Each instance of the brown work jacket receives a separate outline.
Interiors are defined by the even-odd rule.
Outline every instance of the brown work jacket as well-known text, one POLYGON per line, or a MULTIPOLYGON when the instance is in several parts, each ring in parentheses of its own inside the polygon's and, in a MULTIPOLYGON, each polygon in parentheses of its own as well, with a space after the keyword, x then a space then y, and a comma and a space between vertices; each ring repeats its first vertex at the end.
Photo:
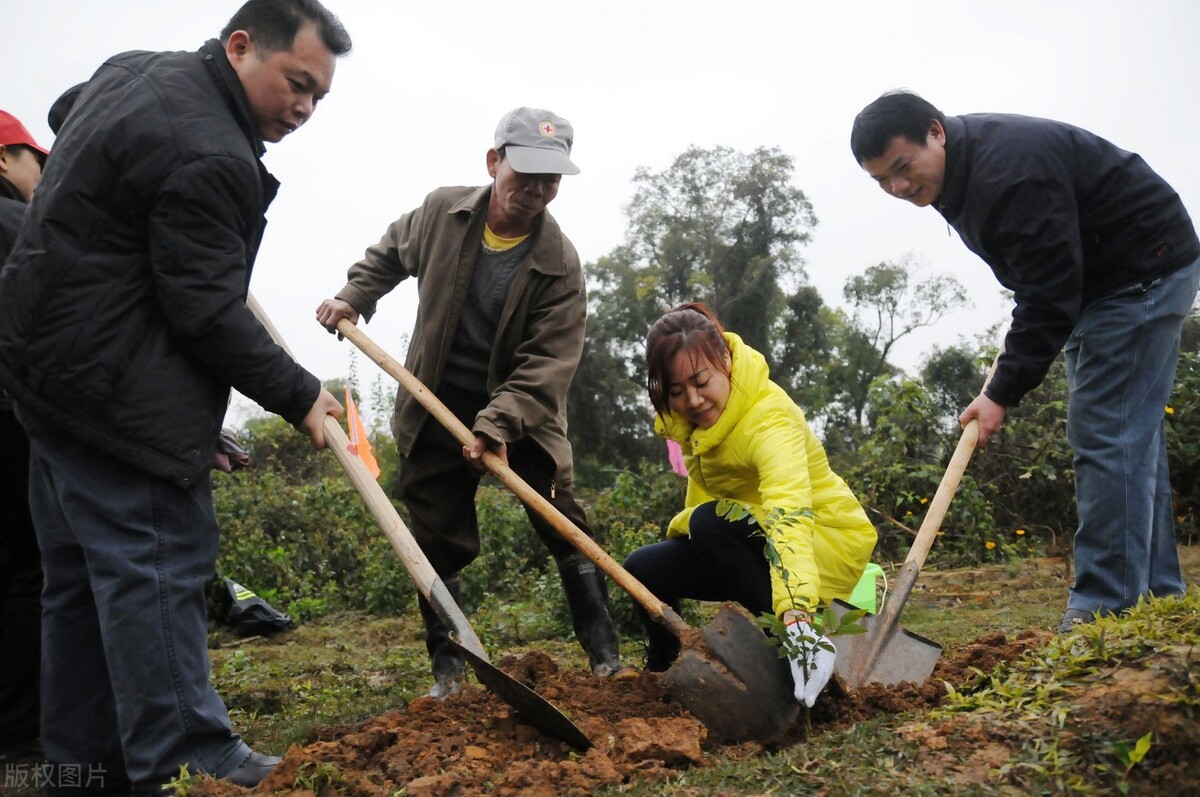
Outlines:
MULTIPOLYGON (((505 303, 491 357, 486 388, 490 401, 473 422, 472 431, 508 444, 529 436, 551 455, 556 465, 555 483, 566 485, 572 481, 572 453, 567 437, 566 397, 582 352, 586 312, 586 294, 582 269, 576 250, 549 213, 544 211, 534 232, 531 248, 514 275, 505 303)), ((335 297, 349 303, 369 322, 378 300, 406 278, 416 277, 419 307, 404 366, 434 392, 438 390, 480 250, 491 186, 478 187, 444 187, 431 192, 420 207, 400 217, 348 272, 348 282, 335 297)), ((392 431, 401 455, 407 456, 429 414, 415 399, 401 389, 392 419, 392 431)))

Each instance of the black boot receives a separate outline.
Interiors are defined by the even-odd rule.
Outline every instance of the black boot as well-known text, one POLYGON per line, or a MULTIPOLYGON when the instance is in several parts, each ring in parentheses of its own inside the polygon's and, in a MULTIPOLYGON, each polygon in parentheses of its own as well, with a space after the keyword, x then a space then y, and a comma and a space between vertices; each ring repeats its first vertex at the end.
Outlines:
POLYGON ((608 599, 605 579, 592 562, 580 554, 575 554, 557 562, 577 638, 588 656, 591 669, 594 675, 605 677, 623 670, 619 657, 618 642, 608 608, 608 599))
MULTIPOLYGON (((449 639, 449 630, 438 616, 432 606, 423 596, 419 596, 418 601, 420 612, 424 621, 426 632, 426 647, 431 659, 431 670, 435 680, 427 696, 440 700, 461 691, 465 665, 464 661, 449 639)), ((455 603, 461 605, 461 588, 460 575, 457 573, 442 580, 455 603)))
MULTIPOLYGON (((676 635, 662 626, 659 622, 652 620, 644 608, 635 602, 634 608, 647 633, 647 648, 645 662, 645 668, 652 672, 664 672, 669 669, 679 655, 681 648, 680 641, 676 635)), ((672 609, 678 614, 680 609, 673 605, 672 609)))

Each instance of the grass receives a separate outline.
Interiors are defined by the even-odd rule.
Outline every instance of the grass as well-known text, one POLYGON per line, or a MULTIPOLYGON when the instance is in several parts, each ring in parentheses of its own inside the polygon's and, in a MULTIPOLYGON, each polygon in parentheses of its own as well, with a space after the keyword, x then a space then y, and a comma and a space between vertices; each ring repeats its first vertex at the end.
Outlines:
MULTIPOLYGON (((416 607, 409 617, 379 618, 356 614, 330 615, 274 637, 239 639, 223 629, 209 635, 214 685, 227 701, 234 727, 257 749, 276 753, 304 740, 316 726, 352 723, 406 703, 427 690, 430 676, 416 607)), ((815 737, 810 743, 755 757, 712 756, 705 767, 694 769, 665 784, 636 784, 600 794, 655 795, 875 794, 942 795, 1057 793, 1060 786, 1076 793, 1102 793, 1119 780, 1095 774, 1097 764, 1116 771, 1122 756, 1136 756, 1136 738, 1116 740, 1094 760, 1069 755, 1053 776, 1037 777, 1037 767, 1046 768, 1045 728, 1029 732, 1030 746, 1017 748, 1009 765, 1029 767, 1026 785, 951 783, 921 764, 922 741, 898 732, 915 719, 910 716, 886 716, 815 737)), ((1060 560, 1028 560, 1006 565, 960 570, 923 572, 901 619, 905 627, 949 646, 966 643, 994 630, 1013 635, 1030 628, 1050 629, 1056 625, 1065 604, 1069 565, 1060 560)), ((553 624, 537 603, 503 606, 485 603, 472 619, 489 651, 518 653, 537 648, 572 666, 583 666, 583 654, 574 642, 551 638, 553 624)), ((988 698, 965 696, 961 714, 987 716, 1000 727, 1020 727, 1030 716, 1009 713, 1008 694, 1016 705, 1024 698, 1020 679, 1029 677, 1014 672, 988 698)), ((1200 623, 1147 615, 1130 634, 1152 637, 1160 647, 1200 643, 1200 623)), ((1200 546, 1181 550, 1188 583, 1200 583, 1200 546)), ((1114 662, 1146 655, 1146 649, 1127 641, 1111 644, 1107 654, 1114 662)), ((1087 660, 1080 667, 1101 671, 1093 652, 1081 651, 1044 667, 1063 671, 1063 661, 1087 660)), ((636 660, 636 646, 625 644, 626 660, 636 660)), ((1200 595, 1195 596, 1195 614, 1200 616, 1200 595)))

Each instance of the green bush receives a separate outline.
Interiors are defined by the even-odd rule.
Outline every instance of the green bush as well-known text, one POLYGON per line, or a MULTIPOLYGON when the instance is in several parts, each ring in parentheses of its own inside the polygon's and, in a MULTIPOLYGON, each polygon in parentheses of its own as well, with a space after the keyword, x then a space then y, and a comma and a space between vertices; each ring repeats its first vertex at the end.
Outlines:
MULTIPOLYGON (((860 447, 855 464, 842 474, 865 507, 880 536, 874 559, 885 561, 903 560, 935 494, 959 438, 960 430, 945 430, 931 420, 937 417, 934 401, 921 384, 913 380, 878 380, 872 388, 871 403, 881 408, 872 436, 860 447)), ((929 557, 943 563, 978 563, 988 557, 987 537, 994 526, 989 505, 969 471, 963 478, 939 528, 938 537, 929 557)))
POLYGON ((1193 543, 1200 539, 1200 405, 1196 402, 1200 394, 1200 353, 1193 351, 1181 353, 1172 401, 1166 409, 1169 461, 1175 504, 1177 535, 1181 542, 1193 543))
MULTIPOLYGON (((941 524, 928 561, 947 567, 1001 562, 1016 557, 1062 552, 1068 549, 1075 522, 1071 454, 1065 435, 1065 378, 1060 360, 1042 386, 1009 413, 1003 428, 986 446, 975 450, 941 524)), ((860 447, 853 463, 844 474, 881 535, 875 558, 887 561, 903 560, 936 492, 962 433, 956 418, 946 419, 938 398, 916 380, 880 380, 872 387, 872 405, 881 408, 870 437, 860 447)))
POLYGON ((217 572, 247 586, 277 608, 299 619, 308 619, 336 609, 366 609, 382 613, 409 611, 415 590, 386 539, 334 457, 327 452, 314 452, 306 438, 278 418, 253 422, 241 439, 251 455, 252 467, 232 474, 214 473, 214 501, 223 534, 217 572))
POLYGON ((532 587, 539 577, 553 568, 546 548, 532 527, 522 504, 505 488, 489 478, 481 484, 475 500, 480 532, 481 549, 479 557, 463 571, 463 602, 472 607, 479 605, 489 598, 508 600, 532 594, 532 587))

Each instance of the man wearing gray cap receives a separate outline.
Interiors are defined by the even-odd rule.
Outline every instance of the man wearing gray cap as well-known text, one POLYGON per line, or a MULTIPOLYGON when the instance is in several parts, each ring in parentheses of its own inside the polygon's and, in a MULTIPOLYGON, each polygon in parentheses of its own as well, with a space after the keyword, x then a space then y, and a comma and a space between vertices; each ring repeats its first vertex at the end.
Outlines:
MULTIPOLYGON (((586 307, 585 285, 578 254, 545 207, 556 197, 562 175, 580 172, 570 159, 574 131, 568 121, 546 110, 520 107, 502 117, 485 160, 492 183, 481 187, 443 187, 429 194, 422 205, 391 224, 381 239, 349 270, 347 284, 317 309, 317 320, 332 333, 341 319, 372 318, 378 300, 406 278, 415 277, 420 304, 405 365, 476 434, 474 447, 462 447, 412 396, 400 391, 391 425, 401 457, 400 496, 409 509, 414 536, 456 600, 460 597, 460 571, 479 554, 480 542, 474 497, 482 471, 481 454, 490 449, 585 532, 592 533, 572 490, 572 451, 566 435, 566 396, 582 352, 586 307)), ((556 560, 578 638, 596 675, 621 677, 634 672, 621 666, 603 576, 544 520, 526 508, 531 523, 556 560)), ((429 695, 440 698, 459 691, 464 665, 432 608, 422 597, 419 601, 435 683, 429 695)))

